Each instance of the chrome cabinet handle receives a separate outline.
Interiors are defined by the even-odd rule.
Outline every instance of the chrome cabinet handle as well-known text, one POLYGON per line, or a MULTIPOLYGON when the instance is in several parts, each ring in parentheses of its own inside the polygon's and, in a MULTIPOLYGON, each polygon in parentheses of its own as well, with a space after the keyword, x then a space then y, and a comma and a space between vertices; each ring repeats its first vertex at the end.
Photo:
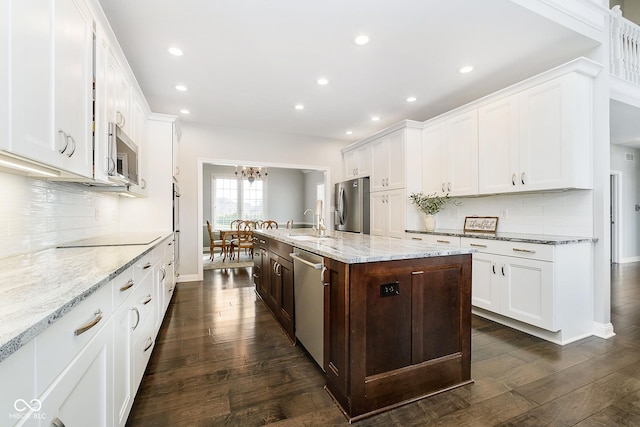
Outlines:
POLYGON ((51 422, 50 427, 66 427, 64 423, 57 417, 51 422))
POLYGON ((65 142, 65 144, 63 148, 59 150, 58 149, 59 153, 64 154, 64 153, 68 147, 69 142, 67 133, 62 129, 59 129, 58 132, 62 134, 65 142))
POLYGON ((130 279, 127 283, 120 288, 120 292, 123 292, 129 289, 134 286, 134 280, 132 279, 130 279))
POLYGON ((116 164, 113 158, 109 157, 107 157, 107 175, 113 175, 113 174, 115 170, 116 164))
POLYGON ((504 263, 501 267, 501 272, 504 277, 505 275, 505 268, 504 263))
POLYGON ((163 268, 161 268, 160 271, 162 274, 162 278, 159 280, 162 281, 166 278, 166 270, 163 268))
POLYGON ((496 264, 492 264, 492 270, 493 274, 496 274, 495 265, 496 264))
POLYGON ((143 305, 147 305, 148 303, 152 301, 152 298, 150 294, 148 294, 146 298, 143 302, 143 305))
POLYGON ((442 192, 445 192, 445 184, 446 183, 442 182, 441 187, 442 192))
POLYGON ((470 243, 470 246, 475 247, 483 248, 487 248, 487 245, 481 244, 470 243))
POLYGON ((447 191, 450 192, 451 190, 451 182, 448 182, 447 185, 447 191))
POLYGON ((150 336, 148 339, 149 343, 144 349, 143 351, 145 352, 149 350, 152 346, 153 345, 153 341, 150 336))
POLYGON ((136 322, 134 326, 132 326, 132 330, 134 330, 138 327, 140 320, 140 314, 138 309, 136 308, 138 307, 133 307, 132 310, 136 312, 137 318, 136 322))
POLYGON ((70 158, 75 153, 76 149, 76 143, 74 137, 70 135, 68 135, 68 139, 69 137, 72 143, 72 151, 68 154, 66 155, 70 158))
POLYGON ((151 263, 149 262, 143 266, 142 269, 147 269, 151 267, 151 263))
POLYGON ((100 322, 103 317, 103 313, 99 308, 95 313, 95 318, 90 321, 84 325, 75 330, 74 335, 78 336, 87 331, 93 327, 100 322))
POLYGON ((437 239, 436 242, 441 243, 443 243, 450 244, 451 242, 447 240, 443 240, 437 239))
POLYGON ((521 175, 521 177, 520 177, 522 185, 525 185, 525 172, 522 172, 521 175))
POLYGON ((256 273, 254 273, 251 275, 255 278, 258 278, 260 276, 256 273))
POLYGON ((531 250, 518 248, 512 248, 512 250, 516 252, 527 253, 536 253, 536 251, 535 250, 531 250))
POLYGON ((516 186, 516 175, 514 172, 512 175, 512 180, 511 178, 512 184, 512 186, 516 186))
POLYGON ((325 272, 328 270, 326 266, 324 264, 320 272, 320 278, 321 284, 322 282, 324 286, 328 286, 329 284, 327 281, 326 283, 324 279, 325 277, 325 272))
POLYGON ((142 190, 146 189, 147 185, 147 183, 145 179, 143 177, 141 180, 141 184, 140 186, 142 190))

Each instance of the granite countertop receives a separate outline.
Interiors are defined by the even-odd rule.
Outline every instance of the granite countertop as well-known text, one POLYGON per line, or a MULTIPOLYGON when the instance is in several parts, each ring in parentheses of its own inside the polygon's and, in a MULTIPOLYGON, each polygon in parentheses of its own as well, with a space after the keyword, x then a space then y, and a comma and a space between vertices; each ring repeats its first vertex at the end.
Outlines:
POLYGON ((471 248, 446 248, 408 239, 399 239, 344 232, 329 232, 323 237, 315 237, 312 231, 284 229, 274 230, 255 230, 256 234, 265 236, 310 252, 349 264, 443 256, 466 254, 477 252, 471 248))
MULTIPOLYGON (((144 236, 138 233, 135 234, 153 243, 135 245, 128 241, 125 246, 103 246, 60 248, 52 248, 32 253, 0 259, 0 362, 24 345, 86 298, 106 284, 167 238, 172 233, 155 233, 144 236)), ((108 235, 104 239, 114 245, 113 235, 108 235)), ((102 239, 91 239, 96 243, 102 239)))
POLYGON ((407 233, 441 235, 459 237, 463 237, 493 240, 527 243, 542 244, 556 245, 589 242, 597 242, 598 238, 571 236, 556 236, 518 233, 505 233, 501 232, 495 233, 466 233, 460 230, 437 229, 433 231, 415 230, 406 230, 407 233))

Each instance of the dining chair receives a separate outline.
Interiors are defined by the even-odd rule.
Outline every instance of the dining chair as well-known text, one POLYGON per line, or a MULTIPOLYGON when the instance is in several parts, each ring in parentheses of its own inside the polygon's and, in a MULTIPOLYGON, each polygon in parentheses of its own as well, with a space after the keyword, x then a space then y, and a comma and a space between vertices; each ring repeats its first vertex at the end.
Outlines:
MULTIPOLYGON (((207 227, 207 228, 210 240, 210 260, 213 260, 214 256, 214 251, 216 246, 223 247, 222 240, 218 239, 217 241, 214 237, 211 225, 209 221, 208 220, 206 221, 207 227)), ((222 251, 221 254, 222 256, 222 251)))
POLYGON ((261 227, 263 229, 278 229, 278 223, 275 221, 271 220, 267 220, 262 222, 261 227))
POLYGON ((287 229, 293 229, 294 225, 294 223, 292 219, 291 219, 287 221, 286 226, 287 229))
POLYGON ((238 231, 237 238, 234 238, 231 242, 231 258, 235 257, 235 250, 237 247, 238 258, 238 262, 240 262, 240 250, 244 248, 246 252, 247 250, 252 259, 254 255, 253 248, 254 250, 253 235, 253 229, 250 223, 253 221, 249 221, 246 223, 238 226, 238 231), (244 225, 244 228, 241 228, 241 225, 244 225))

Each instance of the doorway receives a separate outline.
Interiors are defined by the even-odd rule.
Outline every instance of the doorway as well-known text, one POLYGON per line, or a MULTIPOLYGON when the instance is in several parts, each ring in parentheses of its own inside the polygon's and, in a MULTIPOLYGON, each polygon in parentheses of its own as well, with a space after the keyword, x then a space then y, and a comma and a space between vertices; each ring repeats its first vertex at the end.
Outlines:
POLYGON ((620 230, 621 193, 621 171, 612 171, 610 174, 610 241, 611 245, 610 252, 610 262, 616 264, 620 262, 620 245, 621 241, 620 230))

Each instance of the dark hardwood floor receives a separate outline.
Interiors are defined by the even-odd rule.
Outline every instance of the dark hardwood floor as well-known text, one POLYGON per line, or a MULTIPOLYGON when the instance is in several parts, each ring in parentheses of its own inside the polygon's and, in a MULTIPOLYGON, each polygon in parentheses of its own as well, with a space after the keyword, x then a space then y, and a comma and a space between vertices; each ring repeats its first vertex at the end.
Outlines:
MULTIPOLYGON (((322 372, 299 346, 293 347, 254 290, 249 269, 205 270, 204 281, 179 284, 158 337, 156 346, 128 421, 128 426, 257 426, 271 424, 286 426, 312 426, 347 425, 346 420, 325 391, 322 372)), ((357 422, 362 426, 640 426, 640 263, 612 266, 612 319, 617 336, 607 340, 593 337, 561 347, 474 316, 472 332, 472 377, 475 383, 357 422)))

